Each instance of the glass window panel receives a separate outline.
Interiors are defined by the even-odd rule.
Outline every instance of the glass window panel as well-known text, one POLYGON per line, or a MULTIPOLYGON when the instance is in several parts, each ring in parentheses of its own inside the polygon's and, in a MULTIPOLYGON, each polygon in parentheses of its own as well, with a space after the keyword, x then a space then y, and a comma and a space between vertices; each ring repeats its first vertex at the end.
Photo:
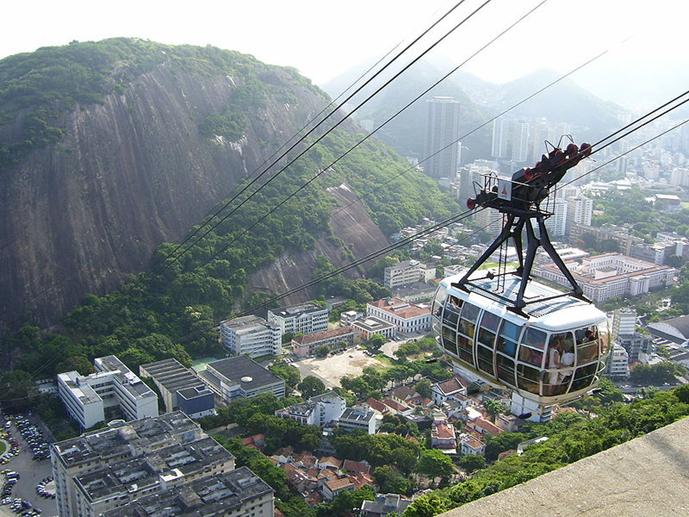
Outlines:
POLYGON ((469 303, 464 303, 462 311, 462 315, 461 313, 462 318, 475 323, 480 311, 479 307, 473 305, 469 303))
POLYGON ((574 366, 575 361, 574 346, 574 339, 571 332, 566 332, 564 333, 554 334, 550 336, 546 368, 566 368, 574 366))
POLYGON ((497 350, 498 350, 511 357, 515 356, 517 348, 517 342, 506 338, 500 335, 497 340, 497 350))
POLYGON ((540 330, 532 328, 527 328, 522 342, 530 346, 528 347, 534 348, 540 350, 544 350, 547 336, 546 333, 540 330))
POLYGON ((475 337, 474 336, 475 328, 475 324, 468 321, 462 318, 459 324, 459 331, 464 334, 471 338, 475 337))
POLYGON ((597 371, 597 364, 595 363, 590 365, 584 366, 576 369, 574 376, 574 382, 573 380, 571 391, 577 391, 586 388, 592 384, 595 379, 595 375, 597 371))
POLYGON ((481 326, 494 332, 496 332, 500 321, 500 317, 496 315, 486 311, 483 315, 481 322, 481 326))
POLYGON ((472 351, 473 349, 473 340, 462 335, 458 335, 457 340, 458 347, 467 351, 472 351))
POLYGON ((494 375, 493 360, 493 353, 492 349, 488 349, 484 347, 479 345, 477 348, 477 353, 478 365, 479 369, 493 376, 494 375))
POLYGON ((497 353, 496 357, 497 375, 498 379, 499 379, 510 386, 514 386, 514 362, 510 359, 503 356, 497 353))
POLYGON ((492 349, 494 344, 495 338, 495 334, 492 332, 481 327, 479 330, 479 342, 483 344, 492 349))
POLYGON ((602 356, 608 353, 610 337, 610 335, 608 326, 607 321, 602 323, 598 324, 598 330, 600 346, 600 352, 602 356))
POLYGON ((595 342, 591 342, 578 345, 577 351, 578 365, 590 363, 598 359, 598 341, 593 341, 595 342))
POLYGON ((561 372, 557 370, 546 370, 543 382, 543 396, 554 396, 563 394, 566 392, 569 385, 569 377, 564 377, 560 375, 561 372))
POLYGON ((473 368, 473 354, 463 349, 458 349, 458 352, 459 358, 473 368))
POLYGON ((503 320, 500 331, 500 335, 504 337, 509 338, 515 341, 519 340, 519 336, 521 331, 521 327, 506 320, 503 320))
POLYGON ((519 360, 534 366, 541 367, 544 355, 544 351, 540 350, 533 349, 522 344, 519 349, 519 360))
POLYGON ((453 311, 448 308, 451 306, 447 305, 443 315, 443 323, 451 326, 456 329, 457 322, 459 318, 459 313, 453 311))
POLYGON ((539 390, 540 370, 523 365, 517 365, 517 379, 519 388, 531 392, 529 393, 539 394, 539 390))
POLYGON ((442 312, 443 306, 447 297, 447 290, 444 286, 439 286, 434 299, 432 311, 433 315, 439 318, 442 312))

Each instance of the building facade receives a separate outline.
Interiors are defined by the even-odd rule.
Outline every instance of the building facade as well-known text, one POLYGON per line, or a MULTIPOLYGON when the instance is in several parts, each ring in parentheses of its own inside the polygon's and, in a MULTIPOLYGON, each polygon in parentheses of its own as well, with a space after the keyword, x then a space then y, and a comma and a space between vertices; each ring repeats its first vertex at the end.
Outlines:
POLYGON ((296 421, 304 425, 312 425, 323 427, 335 424, 346 410, 346 401, 336 393, 332 391, 327 392, 310 398, 307 402, 299 404, 295 404, 276 411, 275 415, 282 418, 296 421))
POLYGON ((369 434, 375 434, 382 423, 382 417, 374 411, 364 406, 354 406, 345 410, 338 420, 338 427, 346 431, 363 431, 369 434))
POLYGON ((197 418, 210 415, 215 413, 214 399, 203 380, 197 376, 194 371, 185 367, 174 358, 171 358, 139 366, 140 377, 152 379, 159 391, 164 402, 166 412, 171 412, 180 409, 193 418, 197 418))
MULTIPOLYGON (((610 253, 586 258, 578 263, 573 262, 566 264, 576 280, 583 289, 584 295, 596 303, 603 302, 611 298, 626 296, 636 296, 647 293, 655 289, 671 286, 677 273, 674 268, 658 265, 620 254, 610 253)), ((565 277, 554 264, 543 264, 534 267, 534 274, 550 281, 569 287, 569 283, 565 277)))
POLYGON ((82 430, 90 428, 97 424, 106 420, 106 410, 117 408, 125 419, 134 420, 158 415, 158 396, 116 357, 112 355, 94 359, 94 365, 96 372, 85 377, 75 371, 60 373, 57 377, 58 394, 70 416, 77 422, 82 430))
POLYGON ((250 398, 262 393, 271 393, 280 398, 285 397, 285 381, 252 359, 246 356, 237 356, 215 361, 208 364, 206 369, 200 375, 210 389, 226 403, 238 398, 250 398))
POLYGON ((392 324, 395 326, 396 333, 404 335, 425 333, 429 331, 431 327, 431 320, 430 307, 424 304, 415 304, 409 303, 397 298, 389 298, 367 303, 367 316, 374 317, 392 324))
POLYGON ((282 335, 280 326, 257 316, 250 315, 234 319, 223 321, 220 326, 221 337, 226 350, 232 355, 247 355, 251 357, 257 357, 269 355, 280 355, 282 351, 282 335))
POLYGON ((268 322, 279 326, 282 336, 286 333, 297 334, 308 334, 325 331, 328 327, 329 311, 328 307, 320 307, 313 303, 306 303, 300 305, 268 310, 267 317, 268 322))
POLYGON ((356 335, 360 336, 360 340, 368 340, 377 335, 381 335, 386 338, 389 339, 393 338, 395 333, 395 325, 391 323, 382 320, 373 316, 370 316, 363 319, 353 322, 352 326, 356 335))
POLYGON ((425 264, 415 260, 406 260, 390 266, 387 266, 384 270, 384 285, 390 289, 408 285, 413 283, 426 281, 426 272, 427 268, 425 264))
POLYGON ((616 343, 615 343, 612 351, 609 357, 606 369, 606 374, 612 378, 627 378, 629 375, 629 355, 626 349, 622 346, 616 343))
POLYGON ((426 174, 434 178, 454 178, 457 170, 458 145, 455 141, 459 138, 459 115, 460 105, 453 97, 434 97, 427 101, 427 122, 425 146, 425 156, 433 156, 424 163, 424 170, 426 174), (438 153, 438 151, 446 146, 447 148, 438 153))
POLYGON ((293 353, 299 357, 306 357, 315 355, 318 350, 324 347, 329 352, 342 346, 347 347, 351 347, 354 342, 354 329, 350 326, 345 326, 334 329, 295 337, 291 343, 293 353))

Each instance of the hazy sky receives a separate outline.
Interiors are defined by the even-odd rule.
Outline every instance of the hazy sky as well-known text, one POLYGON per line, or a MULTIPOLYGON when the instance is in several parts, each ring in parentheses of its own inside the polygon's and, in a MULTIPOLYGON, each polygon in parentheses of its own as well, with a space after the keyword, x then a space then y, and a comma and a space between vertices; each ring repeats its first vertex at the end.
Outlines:
MULTIPOLYGON (((319 84, 360 63, 380 56, 398 41, 415 35, 456 1, 440 0, 298 0, 293 2, 260 0, 188 1, 120 0, 114 3, 95 0, 24 0, 4 2, 2 30, 0 34, 0 57, 51 45, 65 44, 74 39, 82 41, 118 36, 135 36, 167 43, 208 44, 249 53, 266 62, 293 66, 319 84)), ((604 98, 629 106, 645 107, 689 88, 689 58, 686 22, 689 18, 689 2, 681 0, 630 1, 626 0, 550 0, 510 34, 466 66, 465 70, 492 81, 504 82, 545 66, 561 72, 603 49, 614 47, 610 54, 573 79, 604 98), (629 35, 634 37, 623 45, 618 44, 629 35)), ((434 51, 456 62, 461 61, 529 8, 537 4, 539 0, 494 0, 434 51)), ((455 12, 454 23, 485 0, 468 0, 455 12)))

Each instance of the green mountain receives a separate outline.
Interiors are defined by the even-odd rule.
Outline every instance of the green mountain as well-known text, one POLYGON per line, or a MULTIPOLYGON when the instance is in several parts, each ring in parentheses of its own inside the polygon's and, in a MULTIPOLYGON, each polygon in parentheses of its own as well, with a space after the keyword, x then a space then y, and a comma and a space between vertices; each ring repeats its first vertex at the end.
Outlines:
MULTIPOLYGON (((241 231, 363 136, 354 124, 344 124, 178 261, 145 271, 173 248, 169 242, 181 239, 215 207, 243 185, 254 170, 328 101, 327 96, 292 69, 265 65, 250 56, 210 47, 172 46, 134 39, 116 39, 44 49, 0 60, 0 131, 2 146, 0 176, 0 318, 11 330, 23 323, 56 324, 66 313, 60 337, 43 335, 32 327, 5 341, 6 365, 47 375, 69 362, 104 353, 119 353, 131 365, 172 354, 184 359, 212 351, 217 345, 211 322, 252 304, 261 296, 299 285, 317 272, 380 248, 391 233, 426 216, 439 217, 454 211, 453 202, 431 181, 408 167, 408 163, 382 142, 369 140, 247 235, 241 231)), ((339 287, 362 299, 378 293, 371 283, 361 279, 339 287)), ((319 293, 314 290, 294 296, 290 302, 319 293)))

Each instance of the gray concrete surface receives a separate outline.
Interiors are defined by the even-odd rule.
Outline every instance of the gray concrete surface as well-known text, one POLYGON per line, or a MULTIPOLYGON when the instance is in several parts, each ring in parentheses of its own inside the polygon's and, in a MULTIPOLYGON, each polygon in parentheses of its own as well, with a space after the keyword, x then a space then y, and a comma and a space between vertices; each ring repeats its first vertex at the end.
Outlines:
POLYGON ((339 387, 341 378, 348 375, 355 377, 362 374, 364 368, 369 366, 378 367, 378 368, 387 366, 373 357, 367 356, 362 350, 352 347, 343 352, 324 358, 308 358, 293 362, 292 364, 299 369, 302 378, 311 375, 320 378, 327 387, 339 387))
MULTIPOLYGON (((3 467, 5 469, 18 472, 21 476, 12 493, 12 497, 25 499, 31 502, 33 506, 41 509, 43 515, 48 517, 57 515, 57 508, 55 499, 43 498, 36 493, 36 486, 42 479, 52 475, 50 460, 33 461, 31 452, 23 438, 13 423, 10 431, 12 436, 17 439, 20 445, 21 452, 3 467)), ((17 515, 10 511, 8 507, 4 506, 0 506, 0 515, 17 515)), ((35 417, 31 420, 36 422, 35 417)))
POLYGON ((689 419, 684 419, 658 430, 517 486, 460 507, 443 515, 449 517, 501 517, 505 516, 556 517, 582 516, 589 517, 642 517, 689 516, 689 419))

